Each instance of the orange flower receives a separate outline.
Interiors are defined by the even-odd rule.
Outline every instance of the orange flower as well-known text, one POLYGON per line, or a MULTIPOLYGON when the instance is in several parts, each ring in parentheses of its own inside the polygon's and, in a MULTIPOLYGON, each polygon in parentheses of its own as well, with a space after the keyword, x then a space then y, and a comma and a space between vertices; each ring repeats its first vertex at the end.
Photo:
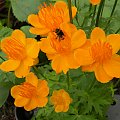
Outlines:
POLYGON ((23 77, 24 77, 28 74, 30 70, 30 66, 32 66, 38 61, 37 56, 38 58, 39 49, 39 45, 35 39, 31 38, 26 38, 24 33, 22 31, 18 30, 14 30, 11 36, 6 38, 2 40, 1 44, 1 48, 3 52, 7 55, 8 60, 4 62, 0 65, 0 69, 6 72, 13 71, 15 71, 15 75, 20 78, 23 77))
POLYGON ((101 0, 90 0, 90 2, 92 5, 96 5, 100 4, 101 0))
POLYGON ((30 72, 32 73, 29 73, 26 77, 26 81, 20 85, 13 86, 11 89, 11 94, 14 99, 15 97, 15 103, 14 101, 15 106, 20 107, 24 107, 25 110, 29 111, 37 107, 43 107, 47 104, 48 100, 47 95, 48 97, 49 91, 49 89, 47 85, 47 81, 43 80, 39 80, 34 74, 35 73, 30 72))
MULTIPOLYGON (((48 32, 53 31, 57 28, 59 28, 60 24, 64 22, 68 22, 70 21, 68 8, 66 3, 62 1, 59 1, 54 4, 54 7, 51 3, 50 6, 47 6, 45 3, 44 5, 40 10, 38 14, 39 15, 32 14, 28 16, 28 21, 33 27, 30 28, 30 32, 34 34, 41 35, 47 35, 48 32)), ((77 9, 76 7, 72 7, 72 16, 74 17, 76 15, 77 9)))
POLYGON ((74 58, 74 51, 78 48, 85 44, 86 40, 86 35, 84 31, 82 30, 77 30, 75 26, 72 24, 64 23, 60 25, 60 28, 55 30, 55 32, 51 32, 49 33, 47 38, 42 38, 41 41, 40 47, 43 52, 45 52, 49 60, 52 60, 52 68, 57 72, 55 73, 59 73, 63 71, 66 74, 70 67, 71 68, 78 68, 79 66, 76 62, 74 58))
POLYGON ((73 101, 72 100, 67 92, 63 89, 60 90, 56 91, 58 90, 53 91, 53 93, 50 99, 52 104, 54 104, 55 110, 55 112, 67 112, 69 108, 69 104, 73 101))
POLYGON ((120 78, 120 56, 116 53, 119 51, 120 47, 120 35, 118 34, 113 34, 106 36, 103 30, 97 27, 95 28, 94 28, 91 34, 91 40, 90 38, 91 45, 86 49, 78 49, 75 54, 76 58, 79 64, 80 61, 80 64, 84 65, 86 65, 82 67, 83 71, 94 71, 96 76, 97 80, 103 83, 109 82, 113 77, 120 78))

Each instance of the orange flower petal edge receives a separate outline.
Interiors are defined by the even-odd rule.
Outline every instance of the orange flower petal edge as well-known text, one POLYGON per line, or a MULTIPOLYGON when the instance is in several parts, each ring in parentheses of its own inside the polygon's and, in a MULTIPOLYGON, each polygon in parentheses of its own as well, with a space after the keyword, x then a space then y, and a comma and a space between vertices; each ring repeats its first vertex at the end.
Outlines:
POLYGON ((69 95, 64 89, 59 89, 61 90, 57 90, 53 91, 53 93, 50 99, 51 103, 54 105, 55 111, 56 112, 67 112, 69 108, 69 104, 73 101, 72 100, 69 95))
POLYGON ((90 2, 92 5, 96 5, 100 4, 101 0, 90 0, 90 2))
POLYGON ((31 38, 26 38, 24 33, 20 30, 14 30, 12 33, 12 35, 3 39, 1 42, 1 50, 8 56, 6 56, 8 60, 4 62, 0 65, 0 69, 7 72, 11 71, 15 71, 15 72, 16 77, 20 77, 18 78, 24 77, 28 74, 30 70, 30 66, 33 66, 35 62, 34 62, 38 56, 39 50, 40 50, 39 45, 35 39, 31 38))
POLYGON ((47 81, 45 80, 38 80, 38 79, 35 75, 35 74, 31 72, 31 74, 30 72, 26 78, 26 81, 20 85, 13 86, 11 89, 11 93, 12 97, 16 100, 15 101, 14 103, 16 107, 24 107, 25 110, 29 111, 35 109, 37 107, 43 107, 47 104, 48 100, 47 95, 48 97, 49 91, 49 89, 47 85, 47 81))

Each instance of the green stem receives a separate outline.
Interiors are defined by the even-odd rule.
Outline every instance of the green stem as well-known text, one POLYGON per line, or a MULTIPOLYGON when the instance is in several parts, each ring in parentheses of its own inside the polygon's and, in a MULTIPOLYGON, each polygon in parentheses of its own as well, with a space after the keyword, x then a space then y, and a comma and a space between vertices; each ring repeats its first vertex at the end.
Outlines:
POLYGON ((92 4, 90 4, 89 8, 89 12, 90 10, 91 12, 92 4))
POLYGON ((115 0, 112 10, 109 21, 107 23, 105 30, 107 29, 111 21, 111 19, 115 10, 115 9, 117 5, 118 0, 115 0))
POLYGON ((102 8, 104 4, 105 0, 102 0, 99 6, 97 15, 96 22, 95 26, 98 27, 99 26, 99 22, 102 10, 102 8))
POLYGON ((11 10, 11 6, 10 4, 8 11, 8 16, 7 23, 7 27, 10 27, 10 14, 11 10))
POLYGON ((1 55, 0 57, 4 62, 5 60, 1 55))
POLYGON ((75 0, 75 7, 77 7, 77 1, 75 0))
POLYGON ((118 79, 118 80, 114 86, 114 88, 117 87, 120 82, 120 79, 118 79))
POLYGON ((70 87, 70 79, 68 71, 67 74, 66 73, 67 77, 66 81, 67 80, 68 91, 70 87))
POLYGON ((112 11, 110 16, 111 18, 115 10, 118 0, 115 0, 112 11))
POLYGON ((104 8, 105 2, 104 0, 102 7, 100 16, 102 16, 104 8))
POLYGON ((73 23, 72 16, 72 9, 71 4, 71 0, 68 0, 68 5, 69 11, 70 23, 73 23))
MULTIPOLYGON (((80 27, 80 25, 78 15, 78 11, 75 17, 76 20, 79 27, 80 27)), ((76 8, 78 8, 77 5, 77 0, 75 0, 75 4, 76 8)))
MULTIPOLYGON (((86 18, 89 16, 85 16, 82 24, 81 27, 83 27, 86 21, 86 18)), ((90 4, 88 12, 90 12, 92 8, 92 5, 90 4)))
POLYGON ((120 27, 115 33, 116 34, 120 31, 120 27))
POLYGON ((97 6, 95 4, 94 9, 94 11, 91 22, 91 27, 94 20, 96 11, 97 6))

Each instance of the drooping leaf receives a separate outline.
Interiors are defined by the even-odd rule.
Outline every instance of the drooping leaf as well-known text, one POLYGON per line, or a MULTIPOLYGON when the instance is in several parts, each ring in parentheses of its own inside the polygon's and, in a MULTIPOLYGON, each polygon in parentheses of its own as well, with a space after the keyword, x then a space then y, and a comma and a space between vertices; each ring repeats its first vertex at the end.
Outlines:
POLYGON ((38 7, 41 3, 46 2, 48 1, 46 0, 28 0, 30 1, 26 0, 10 0, 12 5, 13 12, 16 18, 20 21, 27 21, 27 19, 28 15, 33 13, 37 13, 39 9, 38 7))

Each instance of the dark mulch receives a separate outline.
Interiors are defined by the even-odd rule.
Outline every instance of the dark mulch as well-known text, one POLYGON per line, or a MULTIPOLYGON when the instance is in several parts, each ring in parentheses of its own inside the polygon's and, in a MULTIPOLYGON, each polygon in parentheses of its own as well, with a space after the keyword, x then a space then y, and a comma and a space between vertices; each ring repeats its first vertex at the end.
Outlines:
POLYGON ((0 120, 15 120, 14 107, 14 102, 13 98, 9 95, 7 100, 4 105, 0 108, 0 120))

